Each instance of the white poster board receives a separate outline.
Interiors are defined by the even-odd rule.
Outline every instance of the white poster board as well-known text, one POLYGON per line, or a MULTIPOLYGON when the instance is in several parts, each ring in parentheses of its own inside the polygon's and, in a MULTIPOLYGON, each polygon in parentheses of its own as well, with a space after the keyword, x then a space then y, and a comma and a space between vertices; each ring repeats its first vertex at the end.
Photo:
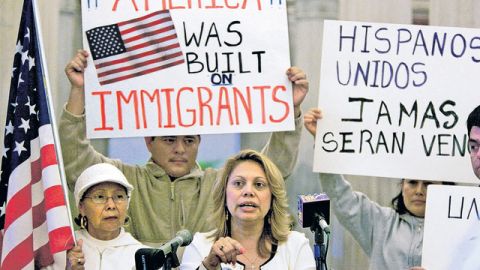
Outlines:
POLYGON ((444 270, 458 269, 459 270, 473 270, 480 269, 480 215, 479 211, 480 187, 430 185, 428 189, 423 243, 422 260, 422 266, 427 269, 444 270))
POLYGON ((285 73, 290 64, 286 6, 286 1, 196 1, 82 0, 82 19, 84 47, 91 53, 86 72, 86 99, 87 133, 88 138, 166 135, 280 131, 294 129, 291 85, 285 73))
POLYGON ((325 21, 319 100, 319 106, 325 114, 316 133, 314 171, 321 172, 399 178, 469 182, 478 182, 471 169, 467 144, 466 119, 471 110, 480 104, 480 29, 457 28, 337 21, 325 21))

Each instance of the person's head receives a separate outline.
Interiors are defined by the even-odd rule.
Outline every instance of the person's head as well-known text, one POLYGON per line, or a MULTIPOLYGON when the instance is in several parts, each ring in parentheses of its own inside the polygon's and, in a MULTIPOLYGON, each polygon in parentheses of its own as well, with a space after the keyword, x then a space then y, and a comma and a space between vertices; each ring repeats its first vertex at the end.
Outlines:
POLYGON ((427 191, 427 187, 431 184, 435 183, 439 183, 449 185, 455 184, 451 182, 436 182, 419 180, 409 179, 402 179, 401 186, 401 190, 399 194, 392 199, 392 205, 395 210, 400 214, 410 213, 415 216, 424 218, 425 214, 426 201, 427 191))
POLYGON ((74 220, 77 224, 88 231, 92 237, 102 240, 110 240, 116 237, 120 233, 120 229, 127 220, 127 211, 129 204, 129 200, 133 186, 129 184, 123 173, 113 165, 105 163, 102 163, 91 166, 83 171, 77 180, 75 185, 74 194, 76 205, 79 210, 79 216, 74 220))
POLYGON ((469 149, 472 167, 473 170, 476 176, 480 179, 480 150, 479 152, 480 146, 480 106, 477 106, 469 115, 467 121, 467 129, 469 137, 469 149))
POLYGON ((288 205, 285 184, 281 173, 269 158, 255 150, 244 150, 227 160, 220 178, 216 182, 213 193, 214 203, 216 207, 212 220, 218 231, 212 236, 217 239, 231 234, 232 227, 241 228, 245 226, 263 226, 262 235, 257 249, 263 257, 269 252, 267 242, 282 242, 286 241, 292 222, 292 218, 288 211, 288 205))
POLYGON ((169 176, 173 178, 181 177, 188 174, 195 165, 199 146, 201 140, 199 135, 187 135, 185 136, 169 136, 145 137, 145 141, 148 149, 152 156, 152 160, 157 164, 162 167, 169 176))

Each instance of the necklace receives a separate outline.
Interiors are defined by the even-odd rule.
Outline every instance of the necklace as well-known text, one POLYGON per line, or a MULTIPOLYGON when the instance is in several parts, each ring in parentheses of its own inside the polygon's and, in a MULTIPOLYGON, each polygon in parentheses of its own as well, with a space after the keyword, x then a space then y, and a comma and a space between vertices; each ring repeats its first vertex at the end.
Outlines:
POLYGON ((248 267, 246 266, 247 269, 251 269, 252 270, 256 269, 256 265, 255 264, 259 258, 258 254, 253 261, 248 258, 245 254, 242 254, 248 261, 250 263, 250 267, 248 267))

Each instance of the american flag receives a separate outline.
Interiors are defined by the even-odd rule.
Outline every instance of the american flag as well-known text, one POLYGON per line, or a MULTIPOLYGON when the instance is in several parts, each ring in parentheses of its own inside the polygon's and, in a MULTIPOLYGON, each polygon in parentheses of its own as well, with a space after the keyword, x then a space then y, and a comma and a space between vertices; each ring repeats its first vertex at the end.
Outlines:
POLYGON ((1 257, 0 270, 31 269, 38 269, 55 263, 52 255, 70 248, 74 245, 73 238, 56 156, 54 141, 45 91, 39 44, 38 45, 32 0, 25 0, 19 30, 13 66, 9 98, 8 103, 3 105, 8 106, 3 150, 2 155, 0 186, 0 251, 1 257))
POLYGON ((100 85, 104 85, 120 81, 154 72, 184 63, 183 55, 169 10, 162 10, 137 18, 115 24, 101 26, 91 29, 86 32, 87 39, 97 72, 100 85))

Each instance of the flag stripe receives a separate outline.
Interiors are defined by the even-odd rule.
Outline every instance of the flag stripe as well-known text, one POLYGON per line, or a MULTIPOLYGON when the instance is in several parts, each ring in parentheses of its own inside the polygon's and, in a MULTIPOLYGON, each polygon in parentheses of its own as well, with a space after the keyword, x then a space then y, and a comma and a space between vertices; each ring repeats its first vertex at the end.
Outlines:
POLYGON ((155 44, 144 44, 145 46, 139 47, 134 50, 127 52, 120 56, 113 56, 106 59, 97 60, 96 64, 99 68, 99 72, 103 71, 110 68, 115 68, 114 64, 115 66, 123 66, 127 63, 138 63, 144 61, 144 59, 150 59, 154 58, 163 54, 168 54, 168 53, 181 51, 180 46, 176 41, 174 36, 171 36, 169 40, 166 38, 161 41, 165 46, 159 47, 155 44), (157 54, 153 54, 141 55, 144 53, 150 52, 153 51, 159 52, 157 54), (164 50, 163 47, 169 47, 173 45, 177 45, 168 50, 164 50), (122 63, 116 64, 117 61, 121 61, 122 63))
POLYGON ((107 84, 120 81, 123 80, 141 75, 147 74, 153 72, 168 68, 173 66, 178 65, 184 62, 184 60, 183 59, 178 61, 161 66, 153 68, 143 71, 135 73, 129 74, 131 75, 126 75, 121 77, 117 77, 117 78, 104 81, 102 81, 102 84, 107 84))
MULTIPOLYGON (((39 157, 36 158, 32 156, 30 157, 31 163, 30 162, 31 172, 31 183, 33 184, 41 181, 41 161, 39 157)), ((32 145, 31 144, 31 148, 37 148, 32 145)))
POLYGON ((66 227, 58 227, 60 228, 49 231, 49 235, 50 239, 54 239, 49 242, 52 253, 56 253, 70 248, 69 246, 72 241, 72 236, 70 228, 66 227))
POLYGON ((62 191, 63 191, 62 186, 56 185, 45 190, 45 195, 46 201, 45 206, 47 210, 47 211, 52 209, 56 207, 64 205, 65 203, 64 197, 62 191))
MULTIPOLYGON (((46 222, 46 214, 43 208, 44 206, 43 200, 42 203, 32 207, 32 221, 33 229, 34 241, 38 241, 37 240, 38 235, 47 235, 48 231, 47 232, 47 227, 42 227, 46 222)), ((36 249, 35 247, 34 250, 36 249)))
MULTIPOLYGON (((127 37, 129 33, 136 32, 143 33, 144 29, 142 28, 148 27, 150 31, 144 35, 143 36, 151 35, 151 33, 154 33, 166 28, 162 28, 155 31, 153 31, 156 27, 162 24, 167 23, 164 25, 170 25, 169 29, 173 28, 173 24, 170 17, 165 17, 163 18, 157 18, 156 20, 139 25, 135 25, 129 28, 123 27, 119 25, 120 31, 122 35, 122 36, 127 37)), ((131 39, 134 38, 134 37, 130 38, 126 38, 125 40, 131 39)))
POLYGON ((42 155, 41 162, 41 168, 43 169, 49 166, 58 164, 57 163, 57 161, 55 151, 55 146, 52 144, 48 144, 50 145, 43 146, 41 149, 41 157, 42 155))
MULTIPOLYGON (((54 263, 53 256, 49 255, 52 253, 48 242, 47 242, 43 245, 34 249, 35 251, 35 264, 42 265, 50 265, 54 263)), ((46 239, 48 240, 48 235, 46 231, 42 232, 42 233, 46 235, 46 239)), ((34 233, 34 240, 36 240, 35 235, 34 233)))
POLYGON ((49 242, 48 232, 47 223, 45 219, 44 222, 35 228, 33 229, 33 233, 34 241, 33 246, 34 250, 36 250, 40 248, 49 242))
POLYGON ((57 185, 62 186, 60 185, 59 184, 59 180, 60 178, 58 166, 54 165, 56 166, 50 166, 43 169, 42 174, 42 186, 44 190, 57 185))
POLYGON ((138 68, 126 71, 121 71, 114 74, 102 76, 102 80, 106 80, 113 79, 119 77, 131 75, 134 73, 141 72, 148 69, 158 67, 162 67, 168 64, 173 63, 178 61, 182 61, 180 63, 184 62, 183 58, 181 55, 178 57, 172 58, 161 61, 157 61, 150 64, 151 65, 146 65, 138 67, 138 68))
POLYGON ((156 36, 156 35, 165 33, 171 31, 175 29, 173 24, 167 27, 163 27, 163 28, 152 31, 146 32, 139 32, 137 35, 130 38, 125 38, 124 40, 125 44, 127 44, 135 41, 148 39, 149 38, 152 36, 156 36))
MULTIPOLYGON (((67 215, 65 214, 63 210, 58 207, 52 209, 53 213, 57 213, 58 218, 52 219, 60 222, 55 223, 57 224, 49 222, 48 227, 48 233, 50 241, 49 242, 52 253, 57 253, 57 252, 71 248, 71 244, 73 239, 70 228, 65 226, 61 221, 61 218, 68 219, 67 215)), ((51 219, 55 217, 54 214, 50 214, 48 211, 47 215, 47 219, 51 219)))
MULTIPOLYGON (((134 53, 134 51, 141 49, 143 49, 150 46, 154 48, 161 48, 166 44, 164 43, 173 40, 176 44, 176 35, 167 35, 169 36, 160 37, 162 38, 148 40, 142 43, 138 43, 129 47, 127 47, 128 51, 128 53, 134 53), (158 43, 162 43, 162 46, 160 47, 158 45, 158 43)), ((170 45, 170 43, 167 44, 170 45)))
POLYGON ((8 194, 14 194, 29 184, 31 179, 30 180, 31 165, 28 159, 27 161, 23 162, 16 167, 11 173, 11 174, 9 178, 8 194))
POLYGON ((173 54, 167 55, 165 55, 161 57, 145 61, 141 63, 134 64, 116 69, 103 72, 98 74, 99 76, 103 77, 111 74, 134 70, 145 66, 154 65, 158 64, 159 62, 163 62, 169 59, 176 58, 180 56, 182 56, 182 52, 178 52, 173 54))
POLYGON ((31 203, 32 199, 30 186, 25 186, 25 187, 17 191, 14 195, 10 197, 8 202, 6 206, 6 212, 10 214, 5 217, 5 223, 4 227, 6 231, 13 222, 14 222, 20 217, 30 210, 31 210, 31 203))
POLYGON ((122 59, 115 60, 96 65, 96 68, 99 70, 103 67, 111 65, 116 65, 131 61, 135 61, 136 58, 145 57, 151 56, 156 54, 157 53, 164 52, 170 50, 179 48, 181 46, 177 43, 172 44, 161 48, 156 48, 152 50, 129 56, 122 59))
MULTIPOLYGON (((43 203, 44 199, 43 192, 43 186, 41 181, 34 183, 31 185, 32 201, 32 207, 34 207, 38 205, 43 203)), ((42 221, 43 223, 43 220, 42 221)))
MULTIPOLYGON (((26 214, 21 216, 12 222, 9 229, 5 229, 4 233, 4 237, 2 253, 2 259, 15 249, 18 245, 27 239, 32 236, 32 230, 33 232, 31 214, 31 208, 26 214)), ((31 249, 29 253, 33 253, 31 249)), ((3 268, 3 262, 2 265, 3 268)))
POLYGON ((40 147, 42 147, 46 145, 53 144, 53 146, 55 142, 54 141, 52 127, 50 123, 49 123, 39 127, 39 137, 37 138, 40 142, 40 147))
MULTIPOLYGON (((32 235, 28 235, 30 236, 24 240, 16 245, 14 250, 8 253, 5 257, 2 262, 2 270, 13 269, 22 269, 33 261, 33 252, 32 254, 33 239, 32 235)), ((4 248, 3 252, 7 251, 4 248)))

